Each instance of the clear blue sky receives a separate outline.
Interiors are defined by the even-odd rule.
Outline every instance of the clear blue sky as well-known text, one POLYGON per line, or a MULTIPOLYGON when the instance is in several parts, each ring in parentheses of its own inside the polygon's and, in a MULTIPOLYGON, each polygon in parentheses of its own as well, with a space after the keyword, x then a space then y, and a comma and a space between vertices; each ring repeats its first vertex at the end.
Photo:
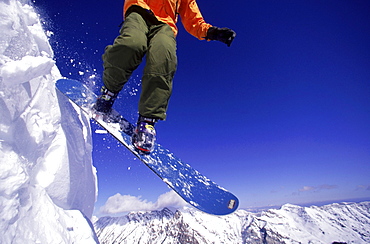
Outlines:
MULTIPOLYGON (((230 49, 221 43, 200 41, 188 34, 179 22, 178 49, 179 64, 174 83, 174 90, 168 113, 168 120, 157 125, 158 141, 182 159, 217 183, 235 193, 240 199, 240 208, 255 207, 288 203, 303 203, 361 198, 370 200, 370 4, 367 0, 353 1, 348 0, 306 1, 283 0, 279 1, 263 0, 225 2, 220 0, 209 1, 197 0, 206 22, 221 27, 230 27, 238 33, 230 49)), ((100 75, 102 70, 100 57, 106 45, 111 44, 119 30, 118 26, 122 20, 122 1, 56 1, 34 0, 46 22, 46 27, 55 33, 52 39, 58 66, 64 76, 81 79, 93 72, 100 75)), ((99 187, 98 207, 104 204, 108 197, 118 193, 124 195, 141 196, 151 202, 169 189, 156 176, 113 139, 107 135, 94 134, 94 163, 98 171, 99 187)), ((129 91, 136 89, 141 75, 141 66, 116 104, 116 108, 134 122, 136 113, 136 103, 138 96, 130 96, 129 91)))

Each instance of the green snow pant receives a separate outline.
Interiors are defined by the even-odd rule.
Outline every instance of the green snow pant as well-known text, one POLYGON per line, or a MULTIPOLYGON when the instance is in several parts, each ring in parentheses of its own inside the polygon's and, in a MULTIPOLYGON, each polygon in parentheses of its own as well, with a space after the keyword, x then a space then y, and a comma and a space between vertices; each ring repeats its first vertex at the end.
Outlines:
POLYGON ((172 91, 172 81, 177 67, 176 44, 176 40, 173 32, 169 25, 152 19, 147 19, 137 12, 131 12, 126 18, 118 36, 112 45, 107 46, 103 55, 103 63, 104 67, 103 78, 104 84, 108 90, 115 92, 119 92, 130 77, 132 73, 139 65, 146 54, 146 65, 144 69, 142 80, 142 89, 139 102, 139 114, 145 117, 154 118, 165 120, 168 104, 172 91))

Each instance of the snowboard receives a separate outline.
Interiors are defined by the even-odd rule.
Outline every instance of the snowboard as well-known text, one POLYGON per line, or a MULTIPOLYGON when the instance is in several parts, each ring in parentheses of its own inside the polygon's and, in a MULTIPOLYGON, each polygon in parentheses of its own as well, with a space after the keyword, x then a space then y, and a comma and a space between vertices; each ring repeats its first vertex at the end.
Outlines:
POLYGON ((206 213, 217 215, 226 215, 232 213, 238 208, 239 202, 238 198, 228 191, 221 187, 181 160, 168 150, 156 142, 154 149, 149 155, 141 154, 137 152, 131 142, 131 138, 135 126, 127 120, 114 109, 109 115, 104 115, 94 112, 93 106, 97 97, 95 93, 84 84, 79 81, 70 79, 60 79, 56 81, 56 88, 70 100, 78 106, 102 127, 121 143, 171 188, 188 203, 194 207, 206 213))

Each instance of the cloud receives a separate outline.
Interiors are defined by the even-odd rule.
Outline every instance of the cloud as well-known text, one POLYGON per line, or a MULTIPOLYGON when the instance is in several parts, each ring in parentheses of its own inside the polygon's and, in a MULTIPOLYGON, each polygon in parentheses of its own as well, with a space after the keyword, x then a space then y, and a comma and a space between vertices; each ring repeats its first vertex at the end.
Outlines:
POLYGON ((156 209, 162 209, 165 207, 170 207, 179 208, 184 206, 188 204, 179 196, 173 191, 170 191, 161 195, 160 195, 156 203, 157 206, 156 209))
POLYGON ((105 204, 105 205, 100 208, 100 212, 106 214, 111 214, 130 211, 145 210, 151 210, 153 207, 153 203, 141 199, 141 196, 137 197, 136 196, 124 195, 117 193, 116 195, 109 197, 105 204))
POLYGON ((133 211, 148 211, 159 210, 168 207, 179 208, 183 206, 187 205, 187 203, 173 191, 170 191, 161 195, 160 195, 155 203, 146 200, 141 198, 141 196, 122 195, 118 193, 113 196, 109 197, 105 204, 99 209, 102 214, 114 214, 133 211))
POLYGON ((321 190, 329 190, 337 188, 339 186, 333 185, 323 184, 325 185, 313 186, 304 186, 303 188, 299 189, 299 192, 318 191, 321 190))
POLYGON ((302 188, 298 190, 301 192, 311 191, 315 190, 315 187, 311 186, 305 186, 302 188))
POLYGON ((356 189, 357 190, 363 190, 370 191, 370 185, 358 185, 356 189))

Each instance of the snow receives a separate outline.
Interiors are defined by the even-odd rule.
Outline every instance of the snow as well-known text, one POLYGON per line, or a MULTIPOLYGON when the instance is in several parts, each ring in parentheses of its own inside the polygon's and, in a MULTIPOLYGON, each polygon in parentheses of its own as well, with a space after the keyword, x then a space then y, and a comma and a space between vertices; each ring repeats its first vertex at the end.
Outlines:
POLYGON ((164 209, 160 211, 142 212, 133 212, 123 217, 103 217, 99 219, 94 219, 94 225, 101 244, 120 243, 202 243, 206 244, 217 243, 285 243, 289 244, 302 243, 329 244, 334 242, 363 244, 369 243, 370 239, 370 202, 350 203, 332 204, 320 207, 315 206, 307 207, 302 207, 286 203, 281 209, 272 209, 255 214, 242 210, 238 210, 230 215, 222 216, 213 216, 188 207, 175 210, 164 209))
POLYGON ((0 75, 4 84, 9 87, 18 85, 27 82, 44 74, 50 73, 55 63, 53 60, 48 57, 38 56, 39 57, 26 56, 19 60, 8 62, 3 65, 0 70, 0 75))
POLYGON ((97 193, 96 171, 92 164, 91 152, 92 148, 90 124, 87 116, 74 106, 64 97, 56 92, 54 82, 61 76, 53 58, 53 52, 38 16, 27 0, 1 0, 0 5, 0 162, 0 243, 99 243, 90 222, 97 193))

